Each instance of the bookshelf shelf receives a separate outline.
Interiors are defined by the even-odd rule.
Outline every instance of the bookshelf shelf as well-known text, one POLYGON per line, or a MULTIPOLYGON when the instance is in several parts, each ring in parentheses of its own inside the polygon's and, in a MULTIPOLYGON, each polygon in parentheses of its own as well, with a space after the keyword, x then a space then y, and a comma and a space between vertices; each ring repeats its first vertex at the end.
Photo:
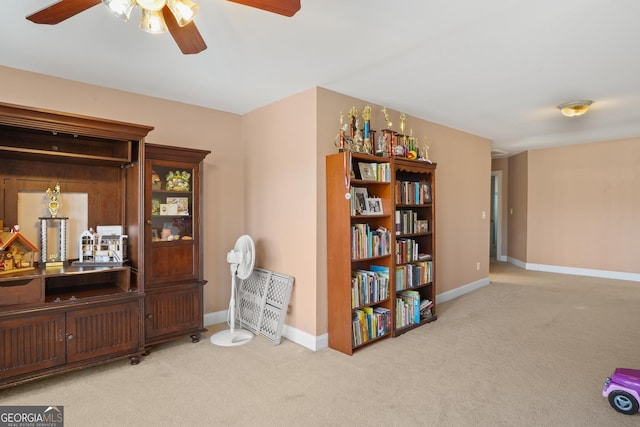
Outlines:
POLYGON ((435 250, 435 164, 399 158, 385 158, 362 154, 337 153, 327 156, 327 205, 329 332, 329 347, 350 355, 355 351, 387 337, 396 336, 437 319, 435 308, 435 276, 434 272, 435 250), (364 245, 369 245, 384 253, 378 255, 354 256, 354 251, 364 245), (371 286, 362 288, 362 281, 370 281, 376 284, 376 292, 389 292, 366 301, 368 291, 373 293, 371 286), (379 199, 380 212, 366 212, 370 198, 379 199), (420 315, 420 303, 429 305, 424 316, 420 315), (377 179, 361 179, 362 173, 377 179), (372 243, 371 233, 378 235, 372 243), (365 244, 359 240, 366 235, 365 244))

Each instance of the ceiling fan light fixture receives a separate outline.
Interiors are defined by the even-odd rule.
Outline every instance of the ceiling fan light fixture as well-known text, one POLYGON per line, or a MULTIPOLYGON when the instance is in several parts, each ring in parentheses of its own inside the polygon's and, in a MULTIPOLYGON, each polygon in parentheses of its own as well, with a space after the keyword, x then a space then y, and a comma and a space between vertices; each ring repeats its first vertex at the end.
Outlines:
POLYGON ((167 0, 167 5, 173 14, 179 26, 183 27, 190 23, 199 10, 199 5, 190 0, 167 0))
POLYGON ((109 9, 109 11, 125 22, 128 22, 133 9, 136 4, 136 0, 102 0, 103 4, 109 9))
POLYGON ((588 112, 593 101, 589 100, 580 100, 576 101, 572 101, 563 103, 556 107, 560 110, 563 115, 567 117, 578 117, 583 115, 588 112))
POLYGON ((160 11, 166 4, 166 0, 136 0, 136 2, 143 10, 154 11, 160 11))
POLYGON ((167 31, 167 27, 162 14, 158 9, 158 11, 154 11, 146 9, 142 9, 142 17, 140 23, 140 29, 146 32, 153 34, 159 34, 163 33, 167 31))

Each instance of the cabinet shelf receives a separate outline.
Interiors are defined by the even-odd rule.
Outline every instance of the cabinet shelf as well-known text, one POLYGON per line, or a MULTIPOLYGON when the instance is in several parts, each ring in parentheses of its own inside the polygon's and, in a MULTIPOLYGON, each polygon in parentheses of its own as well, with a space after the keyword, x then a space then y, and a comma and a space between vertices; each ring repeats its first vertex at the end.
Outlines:
POLYGON ((48 303, 71 302, 93 298, 99 298, 107 296, 112 296, 116 294, 128 293, 128 292, 111 283, 101 283, 88 285, 80 289, 74 287, 60 288, 50 291, 45 294, 45 302, 48 303))
POLYGON ((432 204, 430 201, 429 203, 419 204, 405 204, 407 203, 400 204, 396 204, 396 208, 428 208, 432 206, 432 204))
POLYGON ((107 165, 111 164, 118 165, 128 164, 131 160, 130 156, 124 157, 112 157, 73 153, 34 149, 9 147, 5 146, 0 146, 0 151, 3 157, 14 159, 24 159, 32 161, 36 160, 49 161, 61 161, 70 163, 93 164, 100 164, 107 165))
POLYGON ((401 289, 396 290, 396 292, 400 292, 404 290, 414 290, 429 286, 433 284, 433 282, 425 282, 427 283, 422 283, 418 285, 401 289))
POLYGON ((436 320, 437 320, 437 315, 434 314, 426 318, 421 318, 420 322, 412 324, 399 328, 398 327, 395 331, 395 336, 397 336, 403 334, 421 326, 432 322, 436 320))
POLYGON ((434 234, 430 231, 429 232, 413 233, 396 233, 396 238, 414 237, 427 236, 434 234))
POLYGON ((354 220, 367 220, 379 218, 385 219, 383 218, 389 218, 392 216, 389 214, 373 214, 369 215, 353 215, 350 217, 354 220))
POLYGON ((380 340, 387 338, 391 336, 391 333, 384 333, 386 334, 380 336, 369 339, 366 341, 360 344, 356 344, 353 346, 353 350, 357 350, 374 343, 380 340))

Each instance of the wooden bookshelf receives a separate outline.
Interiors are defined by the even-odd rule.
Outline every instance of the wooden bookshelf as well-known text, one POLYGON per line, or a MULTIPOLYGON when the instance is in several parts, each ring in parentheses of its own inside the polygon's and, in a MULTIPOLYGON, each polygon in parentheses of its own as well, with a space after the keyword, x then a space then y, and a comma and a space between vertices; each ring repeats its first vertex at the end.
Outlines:
POLYGON ((394 201, 395 213, 394 240, 395 244, 394 259, 394 320, 393 336, 397 336, 419 326, 437 319, 435 303, 436 290, 435 269, 435 232, 436 228, 435 203, 435 178, 436 164, 396 157, 392 161, 392 184, 394 188, 394 201), (427 305, 421 314, 420 303, 427 305), (411 304, 417 299, 417 307, 411 304))
POLYGON ((328 267, 329 347, 350 355, 362 348, 387 337, 396 336, 436 319, 435 300, 435 164, 401 158, 388 158, 346 152, 326 156, 328 267), (427 299, 432 302, 429 315, 414 317, 415 321, 405 323, 397 322, 403 311, 398 301, 409 300, 403 293, 409 290, 419 302, 427 299), (416 271, 422 279, 405 286, 396 281, 396 268, 407 269, 411 278, 416 271), (405 240, 411 240, 418 249, 415 257, 400 257, 398 251, 405 240), (408 228, 396 230, 397 211, 411 212, 411 224, 403 223, 408 228), (400 192, 403 184, 408 195, 412 188, 423 194, 422 199, 402 200, 400 192))

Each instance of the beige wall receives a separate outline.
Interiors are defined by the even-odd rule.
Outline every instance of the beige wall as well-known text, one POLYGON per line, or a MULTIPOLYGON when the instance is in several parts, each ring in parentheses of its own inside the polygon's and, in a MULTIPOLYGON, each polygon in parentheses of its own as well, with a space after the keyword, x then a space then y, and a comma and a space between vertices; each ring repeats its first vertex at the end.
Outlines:
POLYGON ((508 210, 507 214, 508 252, 508 257, 517 261, 526 262, 527 256, 527 204, 528 182, 528 153, 526 152, 509 158, 508 173, 508 181, 507 202, 508 210))
MULTIPOLYGON (((319 88, 313 88, 256 110, 243 116, 7 68, 0 66, 0 101, 154 126, 147 140, 154 143, 208 149, 213 153, 205 159, 204 232, 205 279, 209 281, 205 289, 205 313, 225 311, 228 307, 230 282, 226 254, 240 234, 250 234, 256 241, 258 266, 294 276, 296 281, 286 324, 312 336, 319 336, 327 332, 325 155, 336 152, 333 142, 338 129, 340 112, 346 113, 353 105, 361 111, 367 102, 319 88)), ((437 163, 437 274, 439 294, 488 278, 489 234, 490 144, 488 140, 408 116, 406 130, 419 137, 429 136, 430 158, 437 163)), ((385 127, 380 105, 370 104, 373 108, 372 129, 385 127)), ((395 129, 399 130, 399 111, 389 110, 395 129)))
POLYGON ((640 138, 530 151, 528 157, 528 234, 526 259, 528 263, 633 273, 640 273, 640 166, 640 138))
POLYGON ((243 143, 250 148, 245 152, 246 172, 245 202, 246 232, 251 235, 256 244, 258 266, 281 273, 291 275, 295 278, 289 313, 285 323, 313 335, 318 335, 317 312, 323 307, 317 307, 316 301, 317 265, 318 251, 316 240, 318 223, 316 185, 317 179, 316 148, 316 103, 315 88, 266 106, 244 115, 242 119, 243 143))

